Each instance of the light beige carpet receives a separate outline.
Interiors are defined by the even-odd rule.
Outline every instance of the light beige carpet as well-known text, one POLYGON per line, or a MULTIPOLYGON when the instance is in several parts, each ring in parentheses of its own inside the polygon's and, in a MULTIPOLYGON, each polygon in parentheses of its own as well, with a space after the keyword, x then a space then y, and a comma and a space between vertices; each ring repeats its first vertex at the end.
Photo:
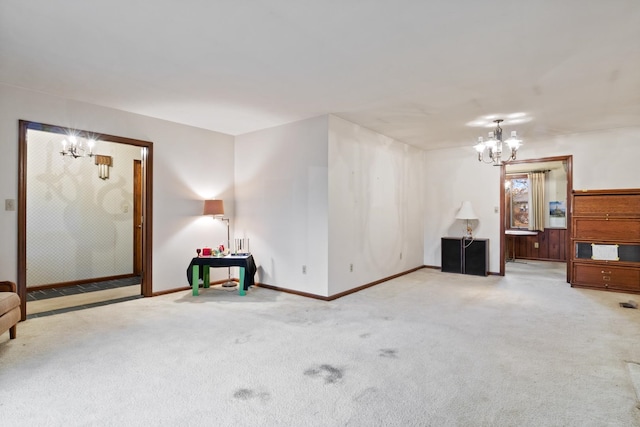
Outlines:
POLYGON ((13 426, 74 425, 347 426, 640 426, 640 412, 630 365, 640 361, 640 310, 620 308, 617 302, 640 299, 632 295, 574 289, 564 282, 564 264, 509 264, 507 277, 473 277, 424 269, 329 303, 258 288, 252 289, 245 298, 215 286, 196 297, 184 292, 34 319, 18 324, 18 339, 9 341, 7 334, 0 336, 0 423, 13 426))

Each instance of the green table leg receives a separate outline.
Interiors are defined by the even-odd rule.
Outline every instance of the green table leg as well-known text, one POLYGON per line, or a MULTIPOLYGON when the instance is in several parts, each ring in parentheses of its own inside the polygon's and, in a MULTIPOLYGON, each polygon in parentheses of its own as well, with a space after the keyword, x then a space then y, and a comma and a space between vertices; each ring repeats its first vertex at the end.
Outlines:
POLYGON ((239 295, 243 296, 247 294, 246 293, 244 289, 245 277, 245 268, 241 267, 239 267, 239 295))
POLYGON ((210 288, 210 266, 208 265, 203 265, 203 280, 204 288, 210 288))
POLYGON ((199 295, 198 291, 199 283, 199 266, 197 265, 193 265, 192 270, 192 296, 197 296, 199 295))

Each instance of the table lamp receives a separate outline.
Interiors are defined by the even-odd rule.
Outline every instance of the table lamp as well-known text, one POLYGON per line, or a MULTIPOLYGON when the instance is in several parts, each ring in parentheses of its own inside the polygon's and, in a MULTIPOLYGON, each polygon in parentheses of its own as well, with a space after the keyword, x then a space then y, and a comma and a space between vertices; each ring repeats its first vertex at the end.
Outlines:
POLYGON ((461 206, 456 216, 456 219, 466 220, 466 233, 465 238, 473 239, 471 224, 470 221, 471 220, 479 219, 473 210, 470 201, 463 201, 461 206))

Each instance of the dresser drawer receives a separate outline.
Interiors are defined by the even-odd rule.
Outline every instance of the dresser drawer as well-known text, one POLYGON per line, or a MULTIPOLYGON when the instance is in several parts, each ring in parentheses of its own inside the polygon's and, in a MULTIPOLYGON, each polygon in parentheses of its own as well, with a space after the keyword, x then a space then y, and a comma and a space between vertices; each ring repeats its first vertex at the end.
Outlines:
POLYGON ((635 219, 615 219, 611 220, 592 218, 574 217, 573 222, 573 235, 575 239, 581 239, 588 240, 593 239, 617 241, 631 241, 640 240, 640 220, 635 219))
POLYGON ((635 291, 640 291, 640 268, 635 268, 617 267, 609 265, 586 265, 574 263, 572 279, 572 284, 585 286, 598 287, 606 289, 613 289, 635 291))
POLYGON ((574 194, 572 211, 574 215, 601 216, 616 216, 620 217, 629 216, 637 218, 640 214, 640 194, 582 194, 578 192, 574 194))

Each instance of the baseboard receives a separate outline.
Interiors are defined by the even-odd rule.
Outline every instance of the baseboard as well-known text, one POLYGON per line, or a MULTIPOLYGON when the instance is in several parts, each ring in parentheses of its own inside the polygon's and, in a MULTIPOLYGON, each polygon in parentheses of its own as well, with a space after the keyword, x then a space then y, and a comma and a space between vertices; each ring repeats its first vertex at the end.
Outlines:
POLYGON ((186 287, 174 288, 170 289, 161 291, 153 292, 151 296, 153 297, 170 294, 173 293, 184 291, 192 289, 191 286, 184 286, 186 287))
POLYGON ((290 289, 262 283, 256 283, 255 286, 276 291, 292 294, 309 298, 317 299, 327 301, 329 297, 319 295, 290 289))
MULTIPOLYGON (((432 269, 441 270, 441 266, 437 266, 425 265, 424 268, 428 268, 432 269)), ((488 274, 489 275, 498 275, 499 277, 500 273, 498 272, 493 272, 489 271, 488 274)))
POLYGON ((332 301, 337 299, 376 285, 393 279, 413 272, 426 267, 427 266, 420 266, 373 282, 371 282, 360 286, 340 293, 329 296, 323 296, 315 294, 298 291, 266 284, 256 284, 257 286, 265 288, 306 297, 327 301, 332 301))
MULTIPOLYGON (((290 289, 262 283, 256 282, 254 286, 272 290, 296 295, 304 297, 326 301, 332 301, 351 294, 358 292, 362 290, 379 284, 416 271, 425 268, 440 269, 440 267, 423 265, 394 275, 383 278, 340 293, 329 296, 324 296, 290 289)), ((185 286, 187 287, 176 288, 152 293, 152 296, 158 296, 183 291, 190 290, 191 286, 185 286)), ((220 280, 222 281, 211 282, 211 285, 224 283, 228 280, 220 280)), ((233 277, 232 281, 237 281, 239 280, 233 277)))

